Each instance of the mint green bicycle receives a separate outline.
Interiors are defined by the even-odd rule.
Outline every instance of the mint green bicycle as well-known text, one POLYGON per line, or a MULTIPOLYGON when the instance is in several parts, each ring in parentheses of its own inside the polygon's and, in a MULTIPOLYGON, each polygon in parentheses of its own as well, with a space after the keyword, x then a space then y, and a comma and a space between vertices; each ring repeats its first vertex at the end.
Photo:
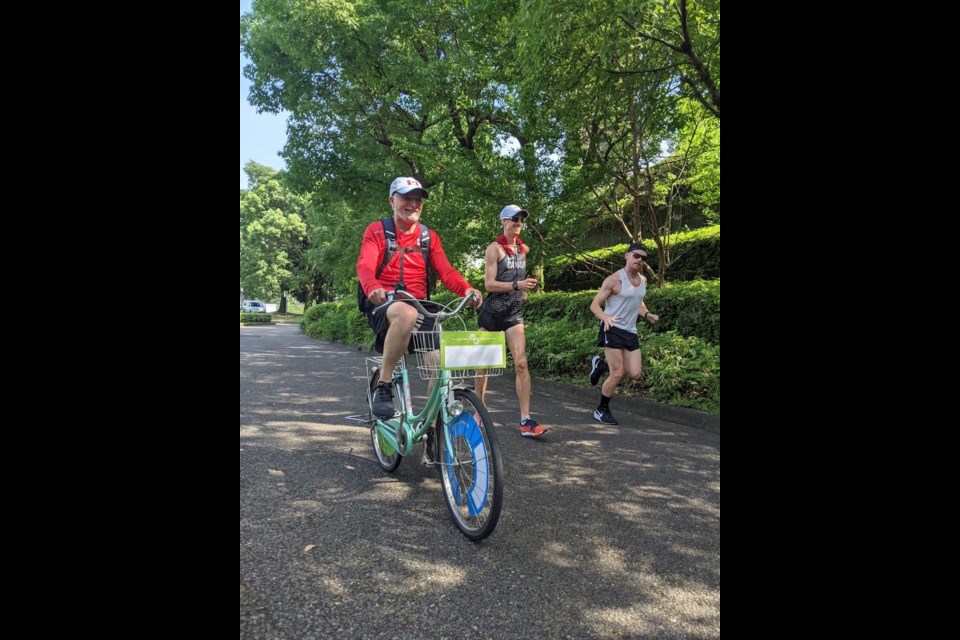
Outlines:
POLYGON ((392 382, 395 412, 394 418, 380 419, 373 414, 372 395, 380 381, 381 357, 367 357, 367 395, 373 448, 379 465, 388 473, 395 472, 403 458, 412 454, 414 445, 423 441, 425 449, 424 463, 437 468, 440 474, 445 502, 458 528, 469 539, 477 541, 489 536, 495 529, 501 512, 503 497, 503 468, 491 417, 481 400, 464 381, 479 375, 498 375, 504 371, 505 347, 503 332, 443 331, 441 322, 454 318, 464 328, 463 318, 455 318, 473 296, 461 298, 435 312, 430 311, 404 290, 393 293, 413 305, 425 316, 436 319, 435 331, 413 332, 416 367, 421 379, 435 381, 421 412, 415 413, 411 398, 409 374, 405 355, 395 368, 392 382))

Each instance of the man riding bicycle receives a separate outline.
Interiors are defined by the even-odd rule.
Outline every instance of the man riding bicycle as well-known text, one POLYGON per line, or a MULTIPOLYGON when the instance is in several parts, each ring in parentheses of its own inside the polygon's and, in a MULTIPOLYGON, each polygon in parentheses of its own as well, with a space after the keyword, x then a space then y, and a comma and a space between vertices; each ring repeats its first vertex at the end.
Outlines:
POLYGON ((377 336, 376 349, 383 354, 379 385, 373 395, 373 413, 380 418, 390 418, 394 415, 392 380, 393 370, 404 353, 413 353, 412 331, 433 331, 435 320, 423 316, 416 308, 399 300, 387 301, 387 294, 395 288, 404 289, 418 299, 426 299, 428 292, 427 276, 429 264, 446 287, 461 297, 473 292, 478 305, 483 297, 449 262, 445 255, 438 233, 419 224, 424 201, 429 195, 418 180, 411 177, 398 177, 391 183, 387 199, 392 209, 392 234, 385 221, 376 221, 367 226, 364 232, 357 264, 357 273, 361 289, 366 297, 363 308, 371 328, 377 336), (428 251, 422 248, 424 242, 428 242, 428 251))

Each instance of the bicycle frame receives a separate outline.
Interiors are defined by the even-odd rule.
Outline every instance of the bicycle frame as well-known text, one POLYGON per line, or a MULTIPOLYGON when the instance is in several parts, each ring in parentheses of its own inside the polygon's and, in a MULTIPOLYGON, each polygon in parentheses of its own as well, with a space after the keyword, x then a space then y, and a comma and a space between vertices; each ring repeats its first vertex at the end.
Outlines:
MULTIPOLYGON (((389 446, 402 456, 411 454, 414 445, 433 425, 439 414, 443 419, 439 422, 444 425, 444 437, 449 445, 447 402, 451 391, 457 386, 451 383, 455 380, 447 369, 438 369, 438 376, 422 410, 414 414, 411 394, 409 372, 406 362, 406 356, 402 356, 394 371, 393 382, 399 381, 403 391, 400 416, 389 419, 375 418, 377 432, 389 446)), ((458 315, 470 298, 464 298, 453 311, 442 311, 436 314, 435 330, 439 335, 442 331, 442 320, 458 315)), ((401 293, 408 298, 422 311, 426 311, 417 300, 404 291, 395 291, 390 294, 390 299, 401 293)), ((369 358, 374 361, 383 360, 379 358, 369 358)))
POLYGON ((398 417, 387 419, 376 418, 376 425, 378 433, 394 450, 404 456, 411 454, 414 445, 433 425, 439 415, 443 416, 441 422, 444 426, 444 436, 449 444, 449 435, 446 427, 448 415, 446 405, 450 392, 457 386, 452 384, 454 380, 448 370, 440 370, 439 377, 429 394, 422 411, 414 414, 410 386, 409 371, 403 356, 395 370, 394 380, 399 382, 403 389, 402 414, 398 417))

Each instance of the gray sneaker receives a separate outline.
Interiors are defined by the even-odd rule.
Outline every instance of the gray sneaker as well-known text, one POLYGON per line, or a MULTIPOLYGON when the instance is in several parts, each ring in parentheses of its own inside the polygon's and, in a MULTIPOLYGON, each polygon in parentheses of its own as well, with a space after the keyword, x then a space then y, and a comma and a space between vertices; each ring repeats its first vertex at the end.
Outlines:
POLYGON ((604 424, 609 425, 617 425, 618 422, 613 416, 609 409, 602 409, 597 408, 594 413, 594 418, 598 421, 604 424))
POLYGON ((381 382, 374 391, 372 402, 372 407, 374 415, 379 418, 384 419, 392 418, 395 414, 393 399, 392 385, 387 382, 381 382))
POLYGON ((422 459, 422 464, 430 466, 435 465, 434 454, 434 431, 432 428, 427 434, 424 440, 424 447, 422 459))

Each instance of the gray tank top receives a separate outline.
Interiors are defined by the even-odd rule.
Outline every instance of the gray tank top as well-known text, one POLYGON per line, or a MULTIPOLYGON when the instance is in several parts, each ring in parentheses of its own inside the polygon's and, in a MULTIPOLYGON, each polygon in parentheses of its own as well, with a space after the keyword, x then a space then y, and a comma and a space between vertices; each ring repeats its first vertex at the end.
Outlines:
POLYGON ((621 291, 619 295, 612 295, 607 298, 604 311, 609 316, 621 316, 621 319, 613 323, 614 327, 633 333, 637 333, 637 320, 640 307, 646 292, 646 283, 642 279, 639 286, 634 287, 623 268, 617 272, 620 277, 621 291))
MULTIPOLYGON (((513 315, 522 312, 522 292, 518 290, 503 293, 499 292, 488 294, 484 301, 484 307, 496 313, 509 313, 513 315)), ((497 271, 496 280, 500 282, 511 282, 526 278, 525 271, 526 260, 525 254, 515 250, 515 255, 506 254, 497 264, 497 271)))

